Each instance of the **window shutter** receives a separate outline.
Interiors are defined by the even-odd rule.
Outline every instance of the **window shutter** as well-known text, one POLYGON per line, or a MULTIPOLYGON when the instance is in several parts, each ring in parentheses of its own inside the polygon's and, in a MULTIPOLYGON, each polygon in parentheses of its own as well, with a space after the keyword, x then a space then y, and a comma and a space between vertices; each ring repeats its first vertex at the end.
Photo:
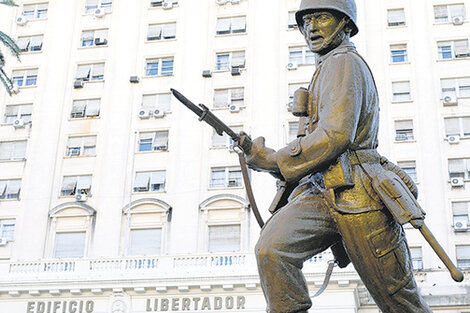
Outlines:
POLYGON ((459 97, 470 97, 470 78, 469 78, 465 77, 467 78, 462 78, 458 79, 459 91, 459 97))
POLYGON ((69 176, 68 177, 64 177, 63 180, 61 190, 64 191, 70 191, 75 189, 77 182, 77 177, 69 176))
POLYGON ((12 153, 12 145, 8 142, 1 142, 0 145, 0 160, 7 160, 11 159, 12 153))
POLYGON ((161 38, 162 26, 160 25, 150 25, 149 27, 147 36, 148 40, 156 40, 161 38))
POLYGON ((234 33, 238 33, 245 32, 246 28, 246 17, 238 17, 232 19, 232 32, 234 33))
POLYGON ((86 189, 90 189, 91 187, 92 180, 92 176, 79 176, 78 179, 77 185, 77 189, 81 190, 86 189))
POLYGON ((23 115, 30 115, 32 114, 33 106, 31 105, 24 105, 20 106, 20 114, 23 115))
POLYGON ((470 202, 452 202, 452 205, 453 215, 468 215, 469 205, 470 202))
POLYGON ((71 113, 73 114, 77 114, 79 113, 83 114, 84 110, 85 110, 86 100, 77 100, 73 102, 72 111, 71 113))
POLYGON ((457 4, 455 5, 450 5, 449 7, 450 11, 450 15, 453 17, 463 17, 465 20, 466 16, 465 7, 463 4, 457 4))
POLYGON ((152 141, 154 137, 154 133, 152 132, 143 132, 139 133, 139 140, 152 139, 152 141))
POLYGON ((76 232, 72 233, 56 233, 54 252, 54 258, 79 258, 84 256, 85 240, 86 236, 86 232, 76 232))
POLYGON ((409 93, 410 91, 410 82, 394 82, 393 85, 393 92, 396 93, 409 93))
POLYGON ((470 246, 456 246, 456 249, 457 259, 470 259, 470 246))
POLYGON ((395 121, 395 128, 397 131, 400 130, 412 130, 413 128, 413 121, 411 120, 403 120, 401 121, 395 121))
POLYGON ((289 12, 288 15, 288 25, 297 25, 296 19, 295 16, 295 12, 289 12))
POLYGON ((93 40, 94 38, 94 31, 83 31, 81 40, 84 41, 93 40))
POLYGON ((217 22, 216 31, 217 29, 217 34, 224 34, 229 33, 230 30, 231 20, 230 18, 219 18, 217 22))
POLYGON ((241 228, 240 225, 215 225, 213 226, 209 226, 209 234, 208 243, 209 252, 219 252, 240 251, 240 232, 241 228))
POLYGON ((135 181, 134 184, 134 188, 137 189, 148 189, 149 184, 150 174, 149 172, 143 172, 139 173, 136 173, 135 181))
POLYGON ((69 137, 67 145, 68 148, 71 148, 80 147, 82 142, 82 137, 69 137))
POLYGON ((460 130, 459 119, 457 118, 447 118, 443 121, 445 122, 445 127, 446 135, 458 135, 460 134, 460 130))
POLYGON ((6 106, 5 111, 5 115, 8 116, 16 116, 18 115, 19 107, 20 106, 6 106))
POLYGON ((157 100, 157 96, 155 95, 144 95, 142 98, 142 108, 148 109, 152 109, 155 107, 157 100))
POLYGON ((448 162, 448 167, 449 173, 464 173, 464 160, 462 159, 450 159, 448 162))
POLYGON ((96 136, 85 136, 87 137, 83 137, 83 146, 85 147, 89 147, 96 146, 96 142, 97 138, 96 136))
POLYGON ((155 134, 155 136, 154 145, 158 147, 161 146, 167 146, 168 144, 168 131, 157 131, 155 134))
POLYGON ((98 7, 98 4, 99 0, 86 0, 86 6, 89 7, 98 7))
POLYGON ((405 17, 404 10, 400 9, 401 10, 389 10, 388 13, 388 23, 391 24, 398 24, 405 21, 405 17))
POLYGON ((152 172, 151 175, 150 183, 153 184, 163 184, 165 183, 165 179, 166 173, 165 171, 155 171, 157 172, 152 172))
POLYGON ((134 229, 130 230, 130 240, 129 255, 156 255, 160 254, 161 250, 162 231, 159 227, 158 229, 134 229))
POLYGON ((447 5, 440 5, 438 6, 434 6, 434 13, 435 19, 447 19, 448 15, 447 5))
POLYGON ((470 52, 469 47, 468 40, 459 40, 454 42, 455 55, 458 57, 461 56, 459 57, 467 56, 470 52))
MULTIPOLYGON (((85 114, 87 116, 98 116, 100 111, 100 100, 98 99, 94 99, 92 100, 88 100, 86 107, 85 114)), ((81 112, 83 112, 82 110, 81 112)))
POLYGON ((229 92, 227 89, 222 89, 224 90, 215 90, 214 95, 214 107, 223 107, 228 106, 229 102, 228 100, 229 92))
POLYGON ((6 190, 6 193, 9 194, 18 194, 20 190, 21 186, 21 180, 10 180, 8 183, 6 190))
POLYGON ((104 63, 99 63, 97 64, 93 64, 93 76, 100 76, 104 75, 104 63))
POLYGON ((165 39, 169 39, 177 37, 176 36, 176 23, 169 23, 171 24, 167 24, 163 25, 163 36, 165 39))
POLYGON ((16 42, 20 50, 24 51, 28 50, 28 48, 30 44, 30 38, 28 37, 20 37, 22 38, 18 38, 18 40, 16 42))
POLYGON ((108 30, 99 30, 95 31, 95 38, 106 39, 108 36, 108 30))
POLYGON ((463 117, 462 120, 462 124, 463 132, 464 136, 470 136, 470 117, 463 117))
POLYGON ((42 4, 37 5, 37 9, 38 11, 43 10, 47 10, 48 8, 48 4, 46 3, 42 4))
POLYGON ((231 100, 237 100, 244 99, 244 89, 242 88, 235 88, 230 90, 231 92, 231 100))
POLYGON ((171 95, 169 94, 161 94, 159 95, 158 96, 158 104, 157 106, 161 111, 168 112, 172 109, 170 108, 171 100, 171 95))
POLYGON ((0 181, 0 197, 3 197, 4 195, 7 184, 7 181, 0 181))
POLYGON ((82 79, 89 78, 89 75, 91 67, 90 65, 79 65, 77 69, 76 78, 77 79, 82 79))
POLYGON ((212 146, 215 147, 222 147, 226 146, 227 139, 225 135, 225 133, 221 136, 219 136, 213 129, 212 142, 212 146))
POLYGON ((232 61, 231 63, 232 67, 244 67, 245 65, 245 52, 243 51, 239 51, 241 52, 233 52, 232 55, 232 61))

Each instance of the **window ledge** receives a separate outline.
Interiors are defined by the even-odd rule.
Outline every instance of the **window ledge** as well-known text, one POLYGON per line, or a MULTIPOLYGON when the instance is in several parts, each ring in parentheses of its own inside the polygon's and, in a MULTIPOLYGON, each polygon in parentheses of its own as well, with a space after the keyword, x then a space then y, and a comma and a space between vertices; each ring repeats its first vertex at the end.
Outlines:
POLYGON ((209 187, 208 189, 209 191, 213 191, 226 190, 224 189, 231 190, 239 190, 244 189, 244 186, 238 186, 236 187, 209 187))
POLYGON ((174 74, 170 74, 172 75, 161 75, 149 76, 145 76, 145 75, 141 77, 141 79, 145 79, 160 78, 170 77, 174 77, 174 74))
MULTIPOLYGON (((163 6, 162 8, 162 6, 158 6, 154 7, 153 6, 149 6, 149 9, 152 10, 163 10, 163 6)), ((179 4, 173 4, 172 8, 170 10, 174 8, 178 8, 179 6, 179 4)), ((164 9, 164 10, 168 10, 166 9, 164 9)))
POLYGON ((394 140, 394 143, 415 143, 418 141, 415 139, 411 140, 405 140, 397 141, 399 140, 394 140))
POLYGON ((21 55, 31 55, 38 54, 42 53, 42 48, 41 50, 35 51, 25 51, 21 52, 21 55))
POLYGON ((387 25, 386 28, 387 29, 401 29, 409 27, 405 24, 406 25, 391 26, 387 25))
MULTIPOLYGON (((81 15, 83 16, 94 16, 94 13, 86 13, 86 12, 81 15)), ((112 11, 108 12, 105 12, 105 15, 102 17, 100 18, 103 18, 109 14, 112 14, 112 11)))
POLYGON ((0 159, 0 163, 15 162, 25 162, 26 160, 26 158, 22 158, 20 159, 0 159))
POLYGON ((391 103, 394 104, 400 104, 411 103, 415 102, 413 100, 409 100, 397 101, 392 100, 391 103))
POLYGON ((100 45, 84 46, 79 46, 78 49, 81 50, 93 49, 105 47, 108 47, 107 43, 106 45, 100 45))
POLYGON ((68 155, 64 156, 64 159, 68 159, 83 158, 92 158, 97 156, 95 155, 86 155, 70 156, 66 156, 68 155))
POLYGON ((152 43, 167 42, 172 42, 177 41, 177 38, 173 38, 169 39, 165 39, 155 40, 150 40, 146 39, 145 42, 146 43, 152 43))
POLYGON ((453 57, 455 58, 445 59, 438 59, 437 62, 443 62, 458 61, 470 60, 470 56, 468 57, 461 58, 457 58, 453 57))
POLYGON ((42 17, 44 18, 38 18, 28 19, 28 22, 27 23, 31 22, 40 21, 44 21, 48 19, 47 17, 42 17))
POLYGON ((234 36, 247 35, 247 32, 246 31, 242 33, 238 33, 222 34, 215 34, 216 39, 217 38, 224 37, 230 37, 234 36))
POLYGON ((136 151, 135 154, 140 155, 150 154, 157 153, 164 153, 169 152, 169 149, 165 150, 160 150, 144 151, 136 151))
POLYGON ((21 90, 26 89, 32 89, 37 87, 37 85, 32 85, 28 86, 19 86, 17 87, 21 90))
POLYGON ((22 200, 20 198, 16 198, 14 199, 0 199, 0 201, 5 202, 18 201, 22 200))
MULTIPOLYGON (((446 21, 448 22, 434 22, 433 24, 434 26, 443 25, 453 25, 455 24, 451 21, 446 21)), ((464 24, 468 22, 468 21, 466 18, 463 22, 464 24)), ((463 26, 461 25, 454 25, 457 26, 463 26)))
POLYGON ((99 119, 102 117, 98 116, 92 116, 88 117, 74 118, 72 118, 68 117, 70 118, 67 120, 72 121, 77 121, 86 120, 95 119, 99 119))
POLYGON ((138 192, 132 191, 132 195, 140 195, 157 194, 165 194, 166 192, 166 190, 162 190, 164 191, 148 191, 138 192))
POLYGON ((409 65, 412 63, 408 61, 406 62, 389 62, 389 65, 409 65))
MULTIPOLYGON (((72 195, 64 196, 59 195, 58 198, 61 199, 75 199, 76 195, 72 195)), ((91 192, 90 194, 87 194, 87 198, 91 198, 92 196, 91 192)), ((82 201, 81 203, 83 203, 82 201)))

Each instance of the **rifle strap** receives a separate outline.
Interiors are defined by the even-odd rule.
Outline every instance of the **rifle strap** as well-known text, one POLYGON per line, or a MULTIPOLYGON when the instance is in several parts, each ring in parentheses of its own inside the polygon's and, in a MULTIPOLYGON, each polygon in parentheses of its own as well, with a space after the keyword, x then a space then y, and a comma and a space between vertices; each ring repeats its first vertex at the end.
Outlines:
POLYGON ((244 182, 247 194, 248 199, 254 215, 261 229, 264 225, 264 222, 261 216, 255 201, 251 184, 246 163, 245 157, 243 152, 239 151, 240 152, 237 152, 241 169, 242 175, 244 182))

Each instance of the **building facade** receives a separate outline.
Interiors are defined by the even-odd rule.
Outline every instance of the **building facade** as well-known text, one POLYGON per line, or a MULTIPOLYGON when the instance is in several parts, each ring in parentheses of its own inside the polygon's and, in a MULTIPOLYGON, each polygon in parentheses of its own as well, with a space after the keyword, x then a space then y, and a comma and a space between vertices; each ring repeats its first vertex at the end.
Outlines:
MULTIPOLYGON (((179 90, 195 102, 204 103, 229 126, 256 136, 265 136, 268 147, 281 148, 297 135, 297 120, 289 111, 294 90, 309 83, 315 68, 313 55, 309 52, 293 18, 300 0, 202 0, 90 0, 62 1, 18 0, 18 8, 1 7, 0 29, 11 35, 22 49, 21 62, 8 55, 5 70, 16 83, 14 96, 0 92, 0 253, 0 313, 134 313, 172 311, 264 312, 265 307, 253 252, 260 231, 247 202, 237 157, 229 138, 218 136, 168 93, 171 87, 179 90)), ((426 222, 454 262, 470 273, 470 236, 468 232, 470 203, 470 65, 468 0, 357 0, 360 34, 353 40, 375 75, 381 102, 380 151, 410 174, 420 189, 419 201, 428 214, 426 222)), ((456 313, 470 312, 469 280, 457 285, 417 230, 405 226, 420 291, 435 312, 456 313)), ((373 313, 379 311, 352 266, 334 272, 329 287, 314 303, 310 312, 373 313)), ((275 192, 275 181, 268 175, 251 172, 256 199, 265 220, 269 218, 267 209, 275 192)), ((327 251, 306 262, 304 270, 312 295, 321 285, 331 252, 327 251)))

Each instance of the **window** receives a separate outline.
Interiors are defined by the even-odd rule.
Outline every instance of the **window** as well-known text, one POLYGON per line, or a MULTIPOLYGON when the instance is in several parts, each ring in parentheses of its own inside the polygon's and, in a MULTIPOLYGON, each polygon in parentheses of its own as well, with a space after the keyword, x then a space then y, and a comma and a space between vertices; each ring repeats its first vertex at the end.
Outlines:
POLYGON ((19 197, 21 186, 21 180, 19 179, 13 179, 9 180, 0 180, 0 199, 19 199, 19 197))
POLYGON ((84 256, 86 232, 66 232, 62 233, 56 233, 55 237, 54 254, 53 258, 80 258, 84 256))
POLYGON ((168 23, 164 24, 153 24, 149 25, 147 35, 147 41, 162 40, 172 39, 176 38, 176 23, 168 23))
POLYGON ((414 140, 413 127, 413 120, 398 120, 396 121, 395 122, 395 135, 396 133, 395 141, 410 141, 414 140))
POLYGON ((452 202, 453 219, 454 225, 459 222, 463 223, 465 225, 469 226, 470 221, 469 220, 470 201, 458 201, 456 202, 452 202))
POLYGON ((173 6, 177 6, 178 4, 178 0, 150 0, 150 7, 162 7, 164 1, 165 2, 171 2, 173 6))
POLYGON ((13 84, 19 87, 32 86, 36 86, 37 82, 38 69, 28 69, 26 70, 15 70, 12 72, 12 76, 13 84))
POLYGON ((462 77, 464 78, 459 78, 441 79, 441 84, 442 96, 443 100, 447 96, 459 98, 463 98, 470 97, 470 77, 462 77))
POLYGON ((394 9, 388 10, 387 14, 388 18, 388 26, 391 27, 402 26, 406 24, 405 15, 404 9, 402 8, 400 9, 394 9))
POLYGON ((14 240, 15 222, 17 222, 13 219, 8 219, 3 220, 0 220, 0 238, 6 239, 8 241, 12 241, 14 240))
POLYGON ((244 106, 244 88, 229 88, 225 89, 214 89, 214 101, 213 108, 227 108, 231 105, 236 105, 240 107, 244 106))
POLYGON ((27 142, 26 140, 22 140, 20 141, 8 141, 0 142, 0 161, 24 160, 26 155, 26 150, 27 142))
POLYGON ((47 17, 48 5, 47 3, 42 3, 40 4, 36 4, 24 5, 22 15, 26 17, 27 20, 31 20, 45 18, 47 17))
POLYGON ((85 99, 83 100, 74 100, 72 105, 71 116, 72 119, 79 118, 90 117, 94 117, 99 116, 100 112, 100 99, 85 99))
POLYGON ((392 85, 393 98, 392 102, 400 102, 411 101, 410 81, 405 81, 403 82, 393 82, 392 85))
POLYGON ((108 29, 103 29, 105 30, 86 30, 82 32, 81 39, 81 46, 83 47, 96 46, 107 45, 108 29))
POLYGON ((288 85, 288 103, 292 103, 293 101, 295 91, 302 87, 305 88, 307 88, 309 84, 310 83, 292 83, 288 85))
POLYGON ((470 180, 470 158, 463 158, 459 159, 449 159, 448 161, 448 165, 449 175, 451 179, 460 177, 466 180, 470 180))
POLYGON ((169 134, 167 130, 164 131, 144 132, 139 133, 138 152, 150 151, 168 151, 168 134, 169 134))
POLYGON ((84 175, 82 176, 64 176, 63 179, 61 189, 61 196, 72 196, 80 194, 85 194, 91 196, 90 189, 91 191, 92 175, 84 175))
POLYGON ((70 157, 81 156, 96 156, 96 136, 81 136, 79 137, 70 137, 68 138, 66 155, 70 157))
POLYGON ((463 40, 447 41, 442 41, 438 42, 438 58, 441 60, 446 60, 460 58, 465 58, 470 57, 470 53, 469 44, 467 39, 463 40))
POLYGON ((16 119, 21 119, 26 123, 30 122, 31 121, 33 105, 31 104, 26 104, 22 105, 12 105, 6 106, 4 116, 4 123, 8 124, 12 124, 16 119))
POLYGON ((469 268, 470 266, 470 245, 462 245, 460 246, 456 246, 456 247, 457 267, 462 268, 469 268))
POLYGON ((410 247, 411 259, 412 259, 413 267, 414 270, 422 270, 423 268, 422 247, 410 247))
POLYGON ((112 0, 86 0, 85 13, 89 14, 94 13, 97 8, 102 8, 106 13, 110 13, 112 10, 112 0))
POLYGON ((78 65, 76 74, 76 78, 77 80, 88 81, 100 81, 104 80, 104 70, 105 64, 103 63, 94 63, 96 64, 92 64, 78 65))
POLYGON ((397 165, 403 169, 410 177, 414 182, 417 182, 417 178, 416 163, 415 161, 402 161, 397 163, 397 165))
POLYGON ((313 52, 307 47, 290 47, 289 50, 289 63, 293 63, 298 65, 307 64, 315 64, 315 56, 313 52))
POLYGON ((150 192, 161 191, 159 192, 165 191, 165 187, 166 173, 165 171, 152 171, 148 172, 137 172, 135 177, 134 186, 134 192, 147 192, 152 191, 150 192))
POLYGON ((453 17, 462 17, 463 20, 467 19, 466 18, 466 12, 464 4, 453 4, 451 5, 438 5, 434 6, 434 11, 435 23, 444 23, 451 22, 453 17))
POLYGON ((288 135, 287 142, 290 142, 296 139, 299 129, 299 122, 295 121, 297 122, 289 122, 288 125, 288 135))
POLYGON ((245 33, 246 31, 246 18, 247 17, 244 16, 240 17, 218 18, 217 23, 216 30, 216 34, 219 35, 232 34, 245 33))
POLYGON ((166 94, 161 94, 143 95, 142 100, 142 108, 147 109, 153 111, 158 109, 159 111, 164 112, 169 112, 171 108, 170 109, 171 99, 171 94, 169 93, 164 93, 166 94))
MULTIPOLYGON (((233 139, 230 137, 224 132, 222 136, 219 136, 213 129, 212 140, 212 147, 215 148, 224 148, 228 147, 232 149, 233 149, 233 139)), ((243 130, 243 126, 230 126, 230 127, 235 133, 239 133, 243 130)))
POLYGON ((228 71, 232 69, 230 68, 244 68, 245 66, 245 52, 243 51, 239 51, 237 52, 231 52, 217 53, 216 56, 216 70, 219 71, 228 71))
POLYGON ((470 137, 470 116, 468 117, 458 117, 446 118, 444 119, 446 136, 447 137, 451 136, 470 137))
POLYGON ((174 61, 173 57, 169 57, 165 58, 161 58, 147 59, 146 61, 145 76, 166 76, 173 75, 173 71, 174 61))
POLYGON ((34 36, 31 36, 19 37, 17 41, 18 46, 22 52, 26 52, 41 51, 43 42, 43 35, 38 35, 34 36))
POLYGON ((241 169, 238 167, 229 167, 225 168, 211 168, 211 175, 210 188, 223 188, 242 187, 242 178, 241 169))
POLYGON ((288 29, 297 29, 298 27, 295 16, 295 11, 290 11, 292 12, 288 12, 288 29))
POLYGON ((208 249, 210 253, 219 252, 227 252, 240 251, 241 238, 241 229, 240 225, 208 225, 208 249))
POLYGON ((162 228, 154 228, 152 229, 131 229, 130 232, 129 248, 128 255, 159 255, 161 251, 162 237, 162 228))
POLYGON ((407 48, 407 44, 398 44, 394 45, 390 45, 391 59, 391 63, 404 63, 408 62, 407 48))

